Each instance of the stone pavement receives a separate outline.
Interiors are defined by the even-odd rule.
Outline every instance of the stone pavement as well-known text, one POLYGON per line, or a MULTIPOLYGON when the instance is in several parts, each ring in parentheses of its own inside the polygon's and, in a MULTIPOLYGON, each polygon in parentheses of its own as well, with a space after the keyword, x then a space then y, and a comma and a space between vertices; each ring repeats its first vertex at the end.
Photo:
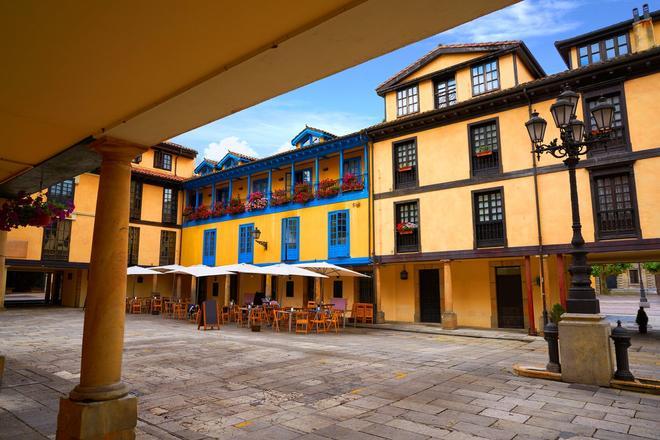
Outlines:
MULTIPOLYGON (((660 438, 660 396, 517 377, 511 373, 512 363, 543 364, 546 359, 545 343, 540 338, 530 342, 349 328, 338 335, 297 335, 267 331, 256 333, 230 325, 219 331, 198 331, 189 323, 141 315, 128 315, 124 364, 125 380, 139 397, 138 439, 182 439, 233 438, 256 439, 413 439, 442 438, 456 440, 479 438, 498 439, 531 439, 580 438, 623 439, 660 438)), ((58 399, 77 383, 83 315, 80 310, 43 308, 35 309, 15 309, 0 313, 0 352, 7 356, 8 366, 0 393, 0 439, 31 439, 54 438, 58 399)), ((651 337, 634 340, 631 359, 634 374, 660 377, 660 340, 651 337)))

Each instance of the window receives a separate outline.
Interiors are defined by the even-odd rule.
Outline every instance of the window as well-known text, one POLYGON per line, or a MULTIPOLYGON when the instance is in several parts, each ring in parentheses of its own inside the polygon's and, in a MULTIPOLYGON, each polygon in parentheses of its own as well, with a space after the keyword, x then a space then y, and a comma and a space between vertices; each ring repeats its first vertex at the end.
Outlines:
POLYGON ((416 140, 412 139, 394 144, 394 183, 395 189, 405 188, 417 186, 417 153, 416 140))
POLYGON ((640 272, 636 269, 629 269, 628 273, 629 277, 629 283, 632 284, 640 284, 639 273, 640 272))
POLYGON ((469 126, 472 175, 491 174, 499 171, 499 141, 497 120, 493 120, 485 123, 481 123, 469 126))
POLYGON ((260 192, 265 195, 268 193, 267 188, 268 182, 268 178, 263 178, 265 179, 258 179, 253 181, 252 184, 252 192, 260 192))
POLYGON ((497 60, 493 60, 482 64, 471 67, 472 79, 473 96, 479 95, 488 92, 499 89, 499 80, 497 60))
POLYGON ((629 46, 627 34, 615 35, 602 40, 584 45, 579 47, 578 50, 579 65, 584 66, 613 58, 627 54, 629 51, 629 46))
POLYGON ((163 200, 162 223, 177 223, 178 199, 178 191, 174 189, 170 188, 163 188, 163 200))
POLYGON ((591 111, 597 104, 598 100, 601 96, 605 98, 607 102, 614 106, 613 125, 613 129, 611 137, 606 149, 602 147, 591 149, 589 155, 601 155, 623 150, 627 149, 627 142, 624 106, 621 91, 613 88, 605 91, 591 93, 585 97, 586 110, 590 116, 586 129, 589 130, 596 130, 596 123, 591 115, 591 111))
POLYGON ((294 281, 292 280, 287 280, 286 283, 286 297, 294 297, 294 281))
POLYGON ((48 260, 67 261, 69 256, 71 230, 72 222, 73 221, 67 220, 52 222, 49 226, 43 228, 42 255, 42 260, 48 260))
POLYGON ((362 174, 361 165, 361 157, 353 157, 355 158, 344 159, 343 170, 344 175, 349 174, 349 173, 355 176, 358 176, 362 174))
POLYGON ((501 189, 473 193, 474 195, 475 235, 476 247, 481 247, 504 246, 506 242, 504 219, 503 194, 501 189))
POLYGON ((162 230, 160 240, 160 248, 159 265, 170 265, 175 263, 176 239, 176 231, 168 231, 162 230))
POLYGON ((130 226, 128 233, 128 266, 138 265, 139 250, 140 228, 130 226))
POLYGON ((395 219, 396 249, 397 253, 410 252, 415 252, 419 251, 419 206, 416 200, 411 202, 395 203, 395 219), (399 231, 401 225, 407 224, 409 226, 407 231, 399 231))
MULTIPOLYGON (((311 168, 307 168, 309 169, 299 170, 295 171, 295 184, 306 183, 312 183, 312 172, 311 168)), ((285 186, 287 191, 291 191, 291 172, 285 174, 285 186)))
POLYGON ((216 244, 216 229, 204 230, 202 256, 203 256, 202 261, 203 264, 209 266, 215 266, 216 244))
POLYGON ((251 224, 248 224, 239 226, 239 242, 238 263, 253 263, 253 242, 252 231, 255 225, 251 224))
POLYGON ((229 189, 228 187, 224 187, 222 188, 217 188, 216 191, 216 203, 221 202, 226 205, 229 201, 229 189))
POLYGON ((630 171, 617 172, 608 174, 605 170, 599 176, 597 171, 593 178, 593 182, 595 205, 596 231, 598 239, 637 237, 637 213, 634 195, 633 176, 630 171))
POLYGON ((132 160, 132 163, 138 164, 141 163, 142 159, 142 154, 139 155, 132 160))
POLYGON ((155 150, 154 155, 154 168, 164 169, 165 170, 171 171, 172 167, 172 155, 168 153, 164 152, 160 150, 155 150))
POLYGON ((329 213, 328 222, 328 230, 329 236, 328 240, 329 246, 329 258, 344 258, 350 256, 349 237, 349 210, 342 210, 340 211, 334 211, 329 213))
POLYGON ((295 261, 299 259, 299 217, 293 217, 291 218, 286 218, 282 219, 282 255, 281 257, 282 261, 295 261))
POLYGON ((397 91, 397 116, 402 116, 410 114, 417 113, 419 110, 418 85, 414 85, 397 91))
POLYGON ((436 108, 444 108, 456 104, 457 100, 456 89, 456 83, 454 78, 450 78, 448 79, 440 80, 435 82, 435 102, 436 108))
POLYGON ((73 179, 68 179, 61 182, 55 184, 51 186, 48 190, 47 196, 48 200, 60 203, 65 204, 69 201, 73 202, 75 184, 73 179))
POLYGON ((333 298, 343 298, 343 280, 334 280, 333 283, 333 298))
POLYGON ((142 192, 143 184, 140 182, 131 179, 130 194, 130 219, 141 219, 142 192))

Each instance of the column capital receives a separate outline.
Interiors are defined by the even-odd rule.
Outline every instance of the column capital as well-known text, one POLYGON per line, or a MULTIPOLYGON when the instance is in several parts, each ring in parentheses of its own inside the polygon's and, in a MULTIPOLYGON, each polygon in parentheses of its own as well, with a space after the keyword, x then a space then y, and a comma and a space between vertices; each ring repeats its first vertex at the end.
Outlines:
POLYGON ((149 147, 120 139, 107 136, 103 136, 93 141, 89 146, 93 150, 97 152, 102 156, 104 160, 113 160, 123 162, 129 162, 139 155, 148 150, 149 147))

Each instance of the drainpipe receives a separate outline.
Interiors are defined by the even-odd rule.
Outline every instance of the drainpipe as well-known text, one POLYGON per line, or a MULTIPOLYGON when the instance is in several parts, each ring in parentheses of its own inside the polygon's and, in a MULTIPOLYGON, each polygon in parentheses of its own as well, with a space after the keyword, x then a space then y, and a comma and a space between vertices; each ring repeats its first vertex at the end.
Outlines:
MULTIPOLYGON (((536 211, 539 261, 540 269, 540 286, 542 298, 542 313, 544 327, 548 322, 548 316, 545 285, 544 260, 544 254, 540 211, 538 182, 538 173, 536 156, 532 153, 533 163, 533 178, 534 184, 535 206, 536 211)), ((528 103, 528 112, 530 119, 532 114, 532 102, 530 97, 527 92, 527 88, 523 88, 523 93, 528 103)))

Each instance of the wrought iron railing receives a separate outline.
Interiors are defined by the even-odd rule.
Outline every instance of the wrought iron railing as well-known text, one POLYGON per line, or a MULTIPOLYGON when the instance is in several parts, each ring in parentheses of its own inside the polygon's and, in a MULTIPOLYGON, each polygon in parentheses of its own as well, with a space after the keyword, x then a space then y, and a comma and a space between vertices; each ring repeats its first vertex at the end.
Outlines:
POLYGON ((476 243, 478 247, 501 246, 505 244, 505 240, 504 225, 503 221, 492 221, 490 222, 485 222, 477 223, 476 228, 476 243))
POLYGON ((417 252, 419 249, 419 235, 418 230, 413 230, 406 234, 396 232, 396 246, 397 252, 401 253, 406 252, 417 252))

